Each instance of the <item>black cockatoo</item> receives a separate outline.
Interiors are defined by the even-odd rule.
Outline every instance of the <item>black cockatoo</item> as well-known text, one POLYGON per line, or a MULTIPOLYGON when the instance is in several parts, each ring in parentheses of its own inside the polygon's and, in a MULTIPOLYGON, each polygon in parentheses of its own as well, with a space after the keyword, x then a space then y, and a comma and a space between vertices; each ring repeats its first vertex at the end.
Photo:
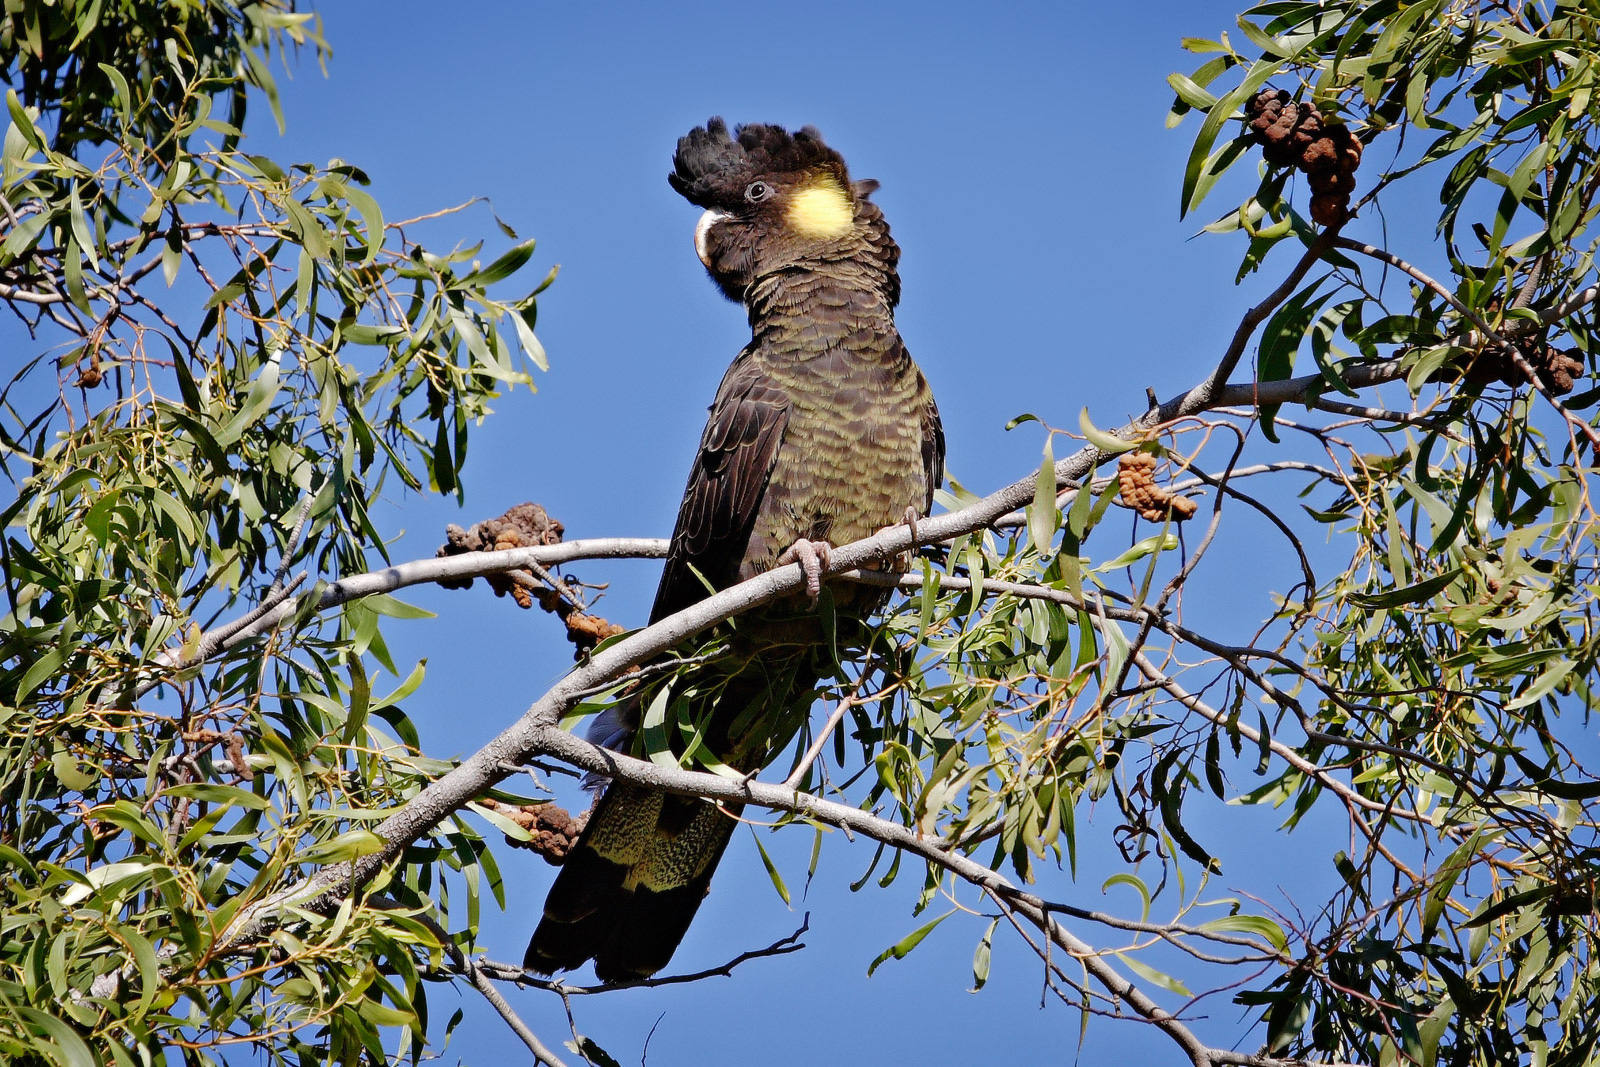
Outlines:
MULTIPOLYGON (((895 330, 899 251, 871 194, 878 183, 850 180, 843 158, 810 126, 792 134, 775 125, 745 125, 731 133, 720 118, 680 138, 668 182, 703 213, 694 233, 697 254, 722 292, 746 308, 753 335, 722 378, 692 467, 651 617, 653 623, 720 589, 792 560, 807 567, 808 593, 746 615, 730 628, 728 655, 674 683, 699 734, 702 755, 741 771, 758 770, 793 739, 810 707, 817 678, 829 669, 832 646, 818 618, 816 563, 828 550, 927 512, 943 471, 944 439, 931 390, 895 330)), ((606 788, 552 886, 525 965, 544 974, 595 960, 595 973, 606 981, 649 976, 667 963, 696 913, 736 821, 707 801, 616 783, 606 788)), ((832 590, 836 639, 883 602, 881 590, 846 583, 832 590)), ((603 716, 589 737, 626 752, 645 697, 634 697, 620 717, 603 716)))

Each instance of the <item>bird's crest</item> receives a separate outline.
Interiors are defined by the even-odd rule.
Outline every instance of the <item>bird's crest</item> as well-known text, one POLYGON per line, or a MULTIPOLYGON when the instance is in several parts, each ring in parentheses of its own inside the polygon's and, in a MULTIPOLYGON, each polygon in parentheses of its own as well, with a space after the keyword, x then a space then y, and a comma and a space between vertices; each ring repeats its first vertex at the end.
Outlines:
POLYGON ((811 172, 831 178, 837 190, 851 188, 843 156, 825 144, 818 129, 809 125, 791 134, 779 125, 749 124, 736 127, 731 136, 723 118, 712 118, 704 127, 698 127, 679 140, 669 183, 675 191, 701 208, 714 208, 741 199, 748 184, 760 177, 811 172))

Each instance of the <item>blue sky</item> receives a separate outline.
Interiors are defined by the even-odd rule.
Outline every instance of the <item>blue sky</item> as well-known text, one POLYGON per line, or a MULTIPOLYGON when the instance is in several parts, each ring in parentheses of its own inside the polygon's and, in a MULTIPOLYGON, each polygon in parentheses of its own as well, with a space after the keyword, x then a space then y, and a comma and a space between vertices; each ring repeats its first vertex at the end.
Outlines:
MULTIPOLYGON (((334 52, 326 80, 307 55, 283 84, 286 136, 258 112, 248 148, 287 162, 343 158, 365 168, 390 220, 483 196, 520 234, 540 239, 535 264, 562 268, 540 305, 539 333, 551 360, 535 394, 508 394, 471 442, 465 510, 448 501, 397 495, 380 518, 398 560, 431 555, 446 522, 467 523, 534 499, 567 524, 568 537, 668 534, 707 403, 725 366, 749 335, 741 310, 719 297, 692 255, 693 209, 664 182, 676 137, 710 117, 818 126, 859 176, 882 181, 877 197, 903 250, 900 329, 935 388, 949 439, 949 471, 975 491, 989 491, 1036 468, 1043 435, 1035 424, 1006 433, 1005 422, 1025 410, 1071 428, 1085 404, 1103 425, 1143 410, 1146 385, 1165 398, 1199 379, 1220 352, 1255 284, 1236 289, 1237 238, 1192 238, 1199 225, 1238 199, 1225 186, 1200 220, 1178 220, 1178 186, 1195 120, 1168 132, 1166 74, 1198 65, 1177 42, 1228 29, 1237 6, 1198 0, 1131 5, 779 4, 630 5, 432 4, 394 1, 328 4, 321 10, 334 52)), ((812 838, 798 830, 764 837, 797 897, 792 911, 775 896, 747 834, 739 835, 673 969, 698 970, 788 934, 812 912, 806 952, 748 964, 731 979, 577 1001, 578 1024, 622 1061, 656 1063, 871 1061, 1063 1063, 1078 1049, 1078 1015, 1054 1003, 1040 1010, 1040 965, 1012 933, 998 932, 989 987, 969 995, 971 954, 984 923, 951 920, 910 957, 864 978, 868 962, 924 920, 910 914, 921 873, 909 868, 891 889, 848 892, 872 851, 829 834, 815 881, 799 900, 812 838)), ((470 593, 418 589, 406 598, 438 612, 436 620, 391 624, 390 646, 404 663, 427 657, 428 683, 408 704, 432 756, 465 755, 512 721, 571 661, 552 618, 519 611, 478 584, 470 593)), ((1281 813, 1231 811, 1216 897, 1241 884, 1271 897, 1279 886, 1314 911, 1329 852, 1309 835, 1270 839, 1281 813)), ((1228 594, 1241 625, 1268 609, 1267 591, 1293 583, 1291 565, 1239 515, 1211 582, 1227 582, 1246 565, 1261 581, 1228 594)), ((522 853, 505 855, 510 908, 486 919, 485 947, 496 959, 519 960, 552 870, 522 853)), ((1102 894, 1116 812, 1108 807, 1080 828, 1080 880, 1049 873, 1049 895, 1135 912, 1128 889, 1102 894)), ((1081 1061, 1181 1062, 1179 1049, 1143 1025, 1100 1019, 1090 1025, 1081 1061)), ((613 583, 598 611, 631 626, 644 621, 659 564, 639 563, 577 567, 580 577, 613 583)), ((469 1014, 443 1061, 518 1062, 523 1049, 473 993, 459 994, 469 1014)), ((432 247, 502 240, 482 207, 417 231, 432 247)), ((512 993, 513 1004, 552 1046, 567 1034, 560 1002, 544 993, 512 993)), ((1241 1012, 1222 996, 1203 1009, 1202 1031, 1221 1044, 1244 1031, 1241 1012)), ((436 991, 433 1018, 448 1018, 458 994, 436 991)))

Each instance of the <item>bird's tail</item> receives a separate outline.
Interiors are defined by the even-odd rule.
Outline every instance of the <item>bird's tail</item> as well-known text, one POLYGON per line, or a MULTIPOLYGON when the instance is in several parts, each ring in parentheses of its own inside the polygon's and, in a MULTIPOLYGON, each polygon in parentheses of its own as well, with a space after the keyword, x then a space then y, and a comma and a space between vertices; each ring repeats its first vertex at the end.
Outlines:
POLYGON ((606 982, 647 977, 666 965, 685 934, 709 888, 710 879, 737 822, 706 800, 665 794, 623 783, 612 783, 600 798, 578 843, 571 849, 548 894, 542 919, 531 940, 523 965, 540 973, 576 968, 592 957, 597 977, 606 982))
MULTIPOLYGON (((733 832, 740 805, 718 806, 700 798, 665 794, 614 780, 600 796, 579 839, 568 854, 548 894, 542 918, 528 948, 524 966, 541 973, 574 969, 593 958, 597 976, 608 982, 648 976, 666 965, 684 936, 708 890, 712 876, 733 832)), ((682 717, 659 727, 662 736, 693 737, 702 752, 729 768, 758 770, 794 738, 809 711, 819 672, 813 660, 815 644, 771 645, 773 626, 769 623, 761 646, 707 665, 673 694, 656 699, 682 717)), ((626 750, 647 694, 637 694, 614 720, 595 724, 612 748, 626 750)))

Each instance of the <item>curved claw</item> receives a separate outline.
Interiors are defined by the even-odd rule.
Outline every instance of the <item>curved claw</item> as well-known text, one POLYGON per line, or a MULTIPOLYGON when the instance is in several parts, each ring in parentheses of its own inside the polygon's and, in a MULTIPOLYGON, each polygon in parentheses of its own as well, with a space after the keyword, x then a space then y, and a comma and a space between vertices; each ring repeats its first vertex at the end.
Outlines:
POLYGON ((806 592, 810 606, 815 605, 820 594, 822 574, 830 566, 833 547, 828 541, 811 541, 801 537, 779 556, 775 565, 782 566, 793 563, 799 563, 806 578, 806 592))
MULTIPOLYGON (((893 570, 904 571, 908 569, 916 551, 916 543, 919 539, 918 524, 921 517, 915 505, 907 505, 901 522, 880 528, 876 533, 882 533, 896 528, 902 524, 909 528, 913 541, 912 547, 902 552, 884 554, 878 563, 893 570)), ((876 566, 872 569, 881 569, 876 566)))

